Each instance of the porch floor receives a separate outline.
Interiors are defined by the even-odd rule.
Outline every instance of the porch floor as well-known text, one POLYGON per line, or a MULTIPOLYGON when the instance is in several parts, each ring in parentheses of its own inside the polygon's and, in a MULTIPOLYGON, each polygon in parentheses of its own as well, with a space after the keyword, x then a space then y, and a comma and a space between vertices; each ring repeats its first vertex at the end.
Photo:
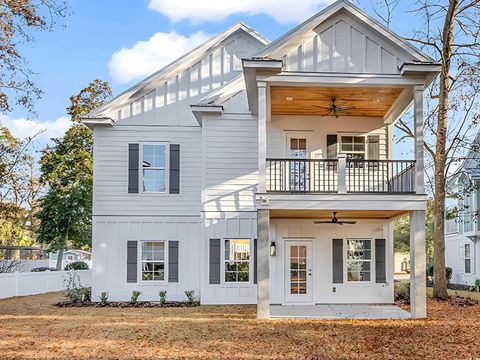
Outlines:
POLYGON ((407 319, 411 317, 410 313, 395 305, 360 304, 323 304, 319 305, 295 305, 291 306, 273 305, 270 306, 270 315, 271 319, 290 318, 297 318, 325 320, 334 319, 407 319))

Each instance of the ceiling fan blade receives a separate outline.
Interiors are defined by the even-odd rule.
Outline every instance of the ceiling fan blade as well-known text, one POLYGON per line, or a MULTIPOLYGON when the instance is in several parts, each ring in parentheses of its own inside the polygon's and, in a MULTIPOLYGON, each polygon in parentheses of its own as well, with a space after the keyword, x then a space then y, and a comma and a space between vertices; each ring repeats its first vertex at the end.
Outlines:
POLYGON ((332 111, 328 111, 328 112, 320 116, 323 116, 321 117, 328 116, 332 116, 332 111))
POLYGON ((337 106, 341 106, 347 104, 347 101, 343 101, 338 104, 337 105, 337 106))
POLYGON ((339 221, 338 223, 345 224, 356 224, 357 222, 358 221, 353 221, 341 220, 343 221, 339 221))
POLYGON ((332 221, 330 220, 318 220, 314 221, 314 224, 332 224, 332 221))

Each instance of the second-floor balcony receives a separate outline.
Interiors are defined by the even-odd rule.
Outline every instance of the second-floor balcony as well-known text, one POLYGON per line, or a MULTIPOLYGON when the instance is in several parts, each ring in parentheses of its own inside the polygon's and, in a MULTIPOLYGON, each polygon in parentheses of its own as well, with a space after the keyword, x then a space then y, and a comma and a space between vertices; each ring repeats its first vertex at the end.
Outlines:
POLYGON ((291 193, 295 194, 304 193, 371 193, 402 194, 415 193, 415 160, 376 160, 348 159, 344 156, 340 155, 338 159, 292 159, 270 158, 266 159, 266 190, 270 193, 291 193))

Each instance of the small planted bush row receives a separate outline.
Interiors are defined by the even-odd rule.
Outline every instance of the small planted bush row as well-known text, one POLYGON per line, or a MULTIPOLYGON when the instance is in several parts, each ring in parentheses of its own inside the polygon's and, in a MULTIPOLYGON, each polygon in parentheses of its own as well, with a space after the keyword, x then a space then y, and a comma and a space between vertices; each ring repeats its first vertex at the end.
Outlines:
POLYGON ((476 279, 474 283, 468 288, 469 291, 474 292, 480 292, 480 279, 476 279))
POLYGON ((68 264, 64 267, 64 270, 89 270, 89 267, 87 263, 83 261, 75 261, 68 264))
POLYGON ((410 283, 407 281, 400 281, 394 283, 394 287, 395 301, 399 301, 408 304, 410 303, 410 283))
POLYGON ((140 298, 143 292, 136 290, 132 291, 131 297, 129 302, 108 302, 108 292, 102 292, 99 297, 99 301, 94 303, 91 299, 91 289, 82 287, 78 277, 78 282, 75 283, 69 282, 67 287, 66 296, 68 300, 54 305, 64 307, 135 307, 147 308, 156 307, 191 307, 200 305, 199 301, 195 301, 195 293, 193 290, 185 291, 186 301, 167 301, 167 291, 163 290, 159 291, 159 302, 140 301, 140 298), (84 289, 88 289, 88 296, 82 296, 87 291, 84 289))
MULTIPOLYGON (((448 284, 449 284, 453 274, 453 269, 450 267, 446 267, 445 269, 445 273, 448 284)), ((427 268, 427 277, 429 277, 433 278, 434 276, 434 269, 432 264, 430 264, 427 268)))

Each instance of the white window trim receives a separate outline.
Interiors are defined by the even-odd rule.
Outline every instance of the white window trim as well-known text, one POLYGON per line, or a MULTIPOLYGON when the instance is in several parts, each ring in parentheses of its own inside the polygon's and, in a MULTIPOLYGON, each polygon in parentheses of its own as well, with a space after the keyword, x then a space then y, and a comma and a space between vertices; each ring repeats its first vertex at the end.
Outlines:
POLYGON ((221 260, 222 258, 221 267, 221 284, 227 287, 238 287, 244 285, 253 285, 253 274, 254 276, 253 270, 254 262, 253 264, 254 258, 254 245, 253 247, 254 239, 245 237, 243 238, 237 237, 235 238, 232 237, 228 238, 223 238, 221 244, 221 260), (232 281, 226 282, 225 279, 225 264, 227 260, 225 258, 225 240, 249 240, 249 248, 250 252, 249 265, 249 281, 241 282, 230 282, 232 281))
POLYGON ((375 276, 375 271, 374 267, 375 263, 375 247, 374 238, 358 237, 356 238, 348 238, 344 239, 343 244, 344 252, 343 250, 344 270, 344 283, 348 284, 363 285, 369 285, 374 283, 375 276), (370 241, 370 246, 371 256, 370 260, 348 260, 347 252, 348 250, 348 240, 363 240, 370 241), (370 262, 370 281, 348 281, 348 262, 356 262, 361 261, 370 262))
POLYGON ((164 196, 169 195, 169 186, 170 162, 169 164, 170 158, 170 143, 166 142, 140 142, 139 145, 139 193, 146 195, 159 195, 164 196), (165 166, 165 192, 147 192, 143 190, 143 149, 144 145, 166 145, 165 166))
POLYGON ((464 243, 462 247, 462 254, 463 262, 462 267, 463 269, 462 273, 470 275, 475 273, 474 264, 474 244, 470 243, 464 243), (470 260, 470 272, 466 272, 465 269, 465 260, 470 260), (470 256, 468 259, 465 255, 465 249, 467 245, 469 245, 470 251, 470 256))
POLYGON ((139 281, 142 285, 157 284, 164 284, 168 283, 168 240, 152 239, 149 240, 139 240, 138 243, 139 245, 137 251, 137 278, 141 280, 139 281), (163 242, 164 244, 164 280, 143 280, 142 271, 143 265, 142 254, 143 242, 163 242))
POLYGON ((337 133, 337 154, 343 153, 344 154, 352 153, 357 154, 364 154, 364 159, 368 161, 368 148, 367 135, 366 135, 362 133, 337 133), (359 137, 363 137, 365 146, 364 151, 350 151, 346 152, 342 151, 342 137, 344 136, 359 137))

